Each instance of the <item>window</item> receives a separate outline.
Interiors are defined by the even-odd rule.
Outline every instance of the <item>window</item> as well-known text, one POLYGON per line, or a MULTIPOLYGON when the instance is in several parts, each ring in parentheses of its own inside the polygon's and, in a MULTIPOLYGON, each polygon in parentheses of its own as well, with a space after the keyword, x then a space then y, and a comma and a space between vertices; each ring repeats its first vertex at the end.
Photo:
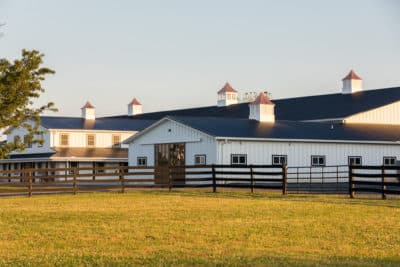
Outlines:
POLYGON ((311 156, 311 165, 314 166, 325 166, 326 164, 326 160, 325 156, 321 156, 317 155, 318 156, 311 156))
POLYGON ((275 165, 282 165, 287 164, 287 155, 273 155, 272 158, 272 164, 275 165))
POLYGON ((120 147, 121 145, 121 136, 119 135, 112 135, 112 146, 115 147, 120 147))
POLYGON ((137 166, 147 166, 147 157, 138 157, 137 160, 137 166))
POLYGON ((354 166, 358 166, 362 165, 362 157, 360 156, 349 156, 348 159, 348 164, 349 166, 353 165, 354 166))
MULTIPOLYGON (((96 162, 95 164, 95 168, 101 168, 105 167, 105 166, 104 162, 96 162)), ((98 174, 104 173, 106 171, 103 169, 97 169, 96 172, 98 174)))
POLYGON ((231 157, 231 165, 246 165, 247 163, 247 155, 243 154, 232 154, 231 157))
POLYGON ((397 161, 396 157, 384 157, 383 160, 383 165, 388 166, 394 166, 396 165, 396 161, 397 161))
POLYGON ((79 167, 79 163, 77 162, 69 162, 69 164, 68 168, 70 168, 69 172, 70 174, 74 174, 74 172, 73 168, 77 168, 79 167))
POLYGON ((68 146, 69 144, 69 135, 67 134, 60 134, 60 145, 63 146, 68 146))
POLYGON ((194 158, 194 164, 197 165, 206 165, 206 155, 195 155, 194 158))
POLYGON ((87 137, 87 146, 90 147, 94 147, 95 145, 95 135, 93 134, 88 134, 87 137))
POLYGON ((27 148, 32 148, 32 142, 28 140, 30 139, 28 137, 26 134, 24 137, 24 143, 25 143, 27 148))

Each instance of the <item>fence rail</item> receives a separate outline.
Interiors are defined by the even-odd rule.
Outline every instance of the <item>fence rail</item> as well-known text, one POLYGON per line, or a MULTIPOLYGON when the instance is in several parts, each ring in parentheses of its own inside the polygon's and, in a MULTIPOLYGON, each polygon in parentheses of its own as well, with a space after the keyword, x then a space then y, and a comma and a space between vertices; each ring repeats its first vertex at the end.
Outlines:
POLYGON ((213 192, 217 192, 217 188, 237 188, 250 189, 252 193, 256 188, 265 189, 280 190, 283 194, 287 193, 286 166, 256 165, 239 166, 235 165, 206 165, 201 166, 157 167, 143 167, 129 166, 81 168, 50 168, 11 170, 0 171, 0 195, 26 194, 30 196, 42 193, 71 193, 112 190, 123 192, 130 188, 167 188, 171 190, 175 188, 212 188, 213 192))
POLYGON ((356 193, 376 193, 380 194, 382 199, 386 199, 387 194, 400 195, 400 166, 349 166, 349 187, 348 191, 351 198, 354 198, 356 193))
POLYGON ((141 188, 164 188, 170 190, 174 188, 211 188, 214 193, 219 188, 236 188, 249 189, 252 193, 256 189, 278 190, 284 194, 290 193, 347 194, 352 198, 357 194, 380 194, 384 199, 388 194, 400 195, 400 166, 322 166, 300 167, 287 167, 283 165, 208 165, 200 166, 188 165, 176 167, 141 167, 135 166, 60 168, 50 168, 11 170, 0 171, 0 195, 6 195, 25 194, 29 196, 42 193, 72 193, 110 190, 124 192, 128 189, 141 188))

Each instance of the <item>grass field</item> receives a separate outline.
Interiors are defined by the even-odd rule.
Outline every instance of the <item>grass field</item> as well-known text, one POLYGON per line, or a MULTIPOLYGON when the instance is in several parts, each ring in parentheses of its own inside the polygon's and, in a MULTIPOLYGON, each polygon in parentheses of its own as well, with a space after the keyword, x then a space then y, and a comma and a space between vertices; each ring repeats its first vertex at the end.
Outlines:
POLYGON ((320 265, 343 266, 400 266, 400 200, 349 199, 343 196, 283 196, 271 193, 261 193, 255 194, 226 192, 213 194, 208 192, 192 191, 172 192, 152 191, 148 192, 80 194, 76 196, 70 195, 0 198, 0 265, 45 266, 64 265, 74 266, 81 265, 186 265, 239 265, 258 266, 264 265, 293 266, 316 266, 320 265))

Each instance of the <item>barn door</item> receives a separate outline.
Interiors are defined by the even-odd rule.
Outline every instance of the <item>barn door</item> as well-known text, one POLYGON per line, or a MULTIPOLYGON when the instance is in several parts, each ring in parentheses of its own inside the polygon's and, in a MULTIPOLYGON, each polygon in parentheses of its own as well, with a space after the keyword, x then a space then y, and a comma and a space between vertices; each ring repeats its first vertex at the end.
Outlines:
MULTIPOLYGON (((180 167, 180 166, 184 167, 185 163, 185 143, 175 143, 173 144, 159 144, 155 145, 155 166, 156 164, 155 173, 155 184, 168 184, 169 180, 169 168, 176 169, 180 167)), ((179 171, 179 173, 175 173, 172 178, 175 178, 179 184, 186 182, 184 181, 185 177, 184 172, 179 171)))

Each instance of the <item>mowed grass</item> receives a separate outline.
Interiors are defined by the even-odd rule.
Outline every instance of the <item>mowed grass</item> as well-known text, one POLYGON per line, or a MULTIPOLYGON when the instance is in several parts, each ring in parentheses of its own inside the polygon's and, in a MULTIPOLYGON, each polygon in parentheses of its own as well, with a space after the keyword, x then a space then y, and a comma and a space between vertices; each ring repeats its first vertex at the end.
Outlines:
POLYGON ((45 266, 63 265, 74 266, 96 265, 111 266, 147 265, 156 266, 175 265, 290 266, 400 266, 400 200, 349 199, 344 196, 293 195, 283 196, 273 193, 260 193, 252 194, 241 192, 210 193, 205 191, 183 191, 179 192, 147 191, 124 193, 101 193, 69 195, 0 198, 0 265, 45 266))

